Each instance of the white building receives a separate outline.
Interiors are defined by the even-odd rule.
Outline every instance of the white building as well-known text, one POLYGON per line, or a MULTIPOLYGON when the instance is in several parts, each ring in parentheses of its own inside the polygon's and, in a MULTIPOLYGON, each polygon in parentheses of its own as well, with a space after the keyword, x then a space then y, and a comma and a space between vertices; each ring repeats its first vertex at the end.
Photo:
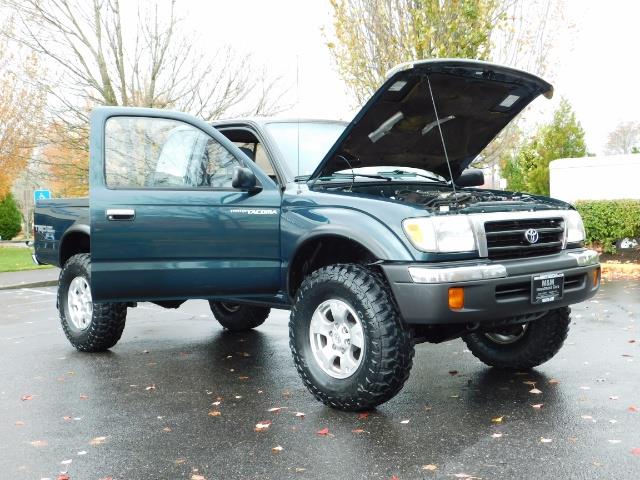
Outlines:
POLYGON ((640 199, 640 154, 631 154, 629 155, 618 155, 561 159, 552 161, 549 166, 550 184, 550 196, 569 202, 580 200, 640 199))

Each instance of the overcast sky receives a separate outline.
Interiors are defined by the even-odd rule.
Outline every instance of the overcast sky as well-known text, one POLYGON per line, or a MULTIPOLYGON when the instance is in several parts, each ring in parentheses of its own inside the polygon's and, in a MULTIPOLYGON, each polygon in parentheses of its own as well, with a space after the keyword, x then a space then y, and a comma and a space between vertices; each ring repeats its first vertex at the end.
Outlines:
MULTIPOLYGON (((213 2, 206 0, 183 0, 179 5, 187 8, 187 23, 207 41, 211 40, 212 48, 226 42, 245 52, 250 52, 255 62, 268 65, 272 75, 281 75, 291 87, 288 101, 295 105, 284 115, 350 120, 354 114, 353 103, 332 62, 321 27, 331 28, 331 9, 328 0, 235 0, 231 2, 213 2), (296 58, 298 62, 299 81, 296 89, 296 58)), ((587 144, 591 152, 602 153, 608 132, 619 122, 629 120, 640 121, 640 53, 640 0, 566 0, 566 23, 572 27, 558 33, 554 56, 560 60, 552 73, 556 96, 552 102, 540 97, 536 102, 547 102, 540 117, 533 120, 545 120, 561 95, 567 97, 573 106, 587 134, 587 144)))

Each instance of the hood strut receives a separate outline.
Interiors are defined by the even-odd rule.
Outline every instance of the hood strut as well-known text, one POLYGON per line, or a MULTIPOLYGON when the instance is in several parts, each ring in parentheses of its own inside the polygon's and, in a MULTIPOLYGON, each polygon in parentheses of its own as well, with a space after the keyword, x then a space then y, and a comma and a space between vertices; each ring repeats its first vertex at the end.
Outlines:
POLYGON ((448 156, 446 145, 442 131, 441 124, 436 106, 430 79, 428 74, 426 77, 430 95, 434 111, 435 118, 435 122, 438 128, 439 133, 445 158, 453 191, 454 198, 456 198, 456 187, 454 181, 450 162, 448 156))

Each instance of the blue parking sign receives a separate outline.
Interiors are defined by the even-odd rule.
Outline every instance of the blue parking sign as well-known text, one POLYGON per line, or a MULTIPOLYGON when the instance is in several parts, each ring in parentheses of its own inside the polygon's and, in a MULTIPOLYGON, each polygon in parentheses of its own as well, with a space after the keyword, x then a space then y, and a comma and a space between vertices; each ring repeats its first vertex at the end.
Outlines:
POLYGON ((46 200, 51 198, 51 192, 50 190, 46 190, 42 189, 44 190, 35 190, 34 193, 34 203, 36 203, 40 200, 46 200))

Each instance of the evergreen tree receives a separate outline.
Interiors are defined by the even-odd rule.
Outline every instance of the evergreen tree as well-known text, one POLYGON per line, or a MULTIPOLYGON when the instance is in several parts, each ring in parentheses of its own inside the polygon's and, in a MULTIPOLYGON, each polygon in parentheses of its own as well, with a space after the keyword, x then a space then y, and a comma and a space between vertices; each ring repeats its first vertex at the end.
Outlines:
POLYGON ((12 194, 8 194, 0 203, 0 236, 2 240, 9 240, 15 237, 21 230, 21 225, 22 217, 12 194))
POLYGON ((526 142, 513 157, 505 159, 502 164, 503 176, 507 179, 508 189, 516 191, 524 191, 536 194, 549 195, 549 163, 554 159, 584 157, 587 153, 584 132, 570 104, 566 99, 562 99, 558 108, 554 114, 552 122, 546 125, 540 126, 533 138, 526 142))

